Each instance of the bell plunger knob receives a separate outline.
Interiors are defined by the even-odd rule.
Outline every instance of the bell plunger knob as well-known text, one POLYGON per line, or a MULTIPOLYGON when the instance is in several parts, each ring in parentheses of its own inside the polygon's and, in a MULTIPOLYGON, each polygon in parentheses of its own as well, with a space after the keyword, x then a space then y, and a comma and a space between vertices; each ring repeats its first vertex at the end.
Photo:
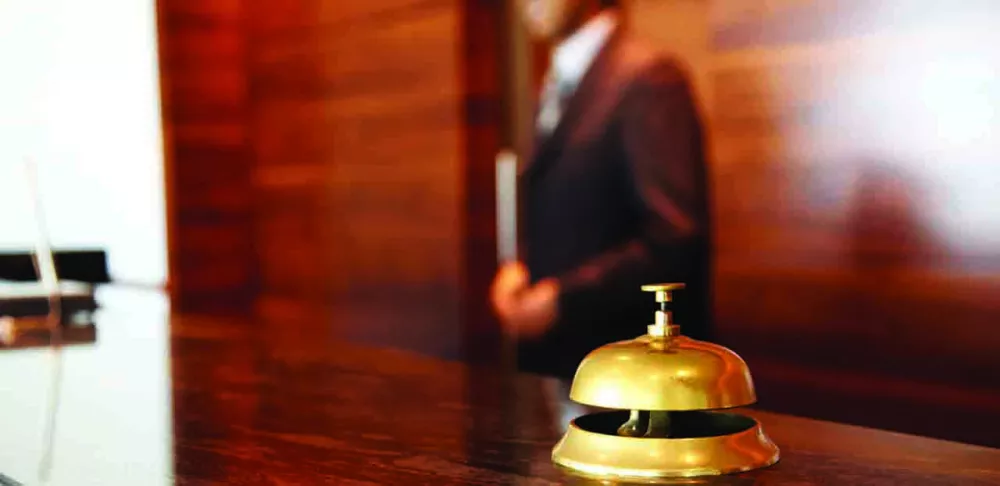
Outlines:
POLYGON ((652 336, 660 338, 672 337, 679 334, 679 326, 671 325, 671 314, 668 308, 668 303, 672 302, 672 291, 683 289, 686 285, 679 283, 669 283, 667 284, 655 284, 642 286, 642 290, 646 292, 655 293, 656 302, 659 303, 659 308, 655 314, 655 324, 648 326, 648 333, 652 336))

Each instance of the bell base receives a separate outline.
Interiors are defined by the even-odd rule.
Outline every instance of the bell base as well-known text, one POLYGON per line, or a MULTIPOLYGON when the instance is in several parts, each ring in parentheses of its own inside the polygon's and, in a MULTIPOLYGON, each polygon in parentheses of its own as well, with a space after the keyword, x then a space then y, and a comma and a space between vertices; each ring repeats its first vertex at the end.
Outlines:
POLYGON ((709 412, 675 412, 671 414, 671 438, 624 437, 616 434, 617 428, 629 418, 627 411, 614 411, 584 415, 572 421, 566 433, 553 450, 552 459, 555 464, 576 474, 593 478, 638 481, 685 477, 710 476, 743 472, 770 466, 779 460, 779 450, 763 431, 756 419, 733 413, 709 412))

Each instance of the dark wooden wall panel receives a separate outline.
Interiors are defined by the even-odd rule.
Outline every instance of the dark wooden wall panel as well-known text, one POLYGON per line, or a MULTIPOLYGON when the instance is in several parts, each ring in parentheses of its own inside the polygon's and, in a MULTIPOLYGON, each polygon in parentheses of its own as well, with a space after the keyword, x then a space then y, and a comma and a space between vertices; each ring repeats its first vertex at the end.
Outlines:
POLYGON ((331 304, 332 321, 353 323, 343 332, 350 337, 404 346, 429 346, 444 354, 457 354, 459 329, 458 298, 461 284, 463 228, 460 224, 462 175, 461 132, 462 125, 459 42, 461 12, 455 2, 298 2, 294 9, 285 2, 255 2, 251 8, 255 192, 259 193, 258 237, 264 299, 298 300, 310 307, 331 304))
POLYGON ((485 292, 494 270, 492 174, 500 127, 496 2, 443 0, 386 0, 358 2, 264 0, 251 2, 161 0, 165 116, 172 163, 169 172, 173 295, 182 309, 200 310, 213 301, 270 316, 309 316, 330 322, 344 337, 459 357, 464 323, 486 321, 485 292))
POLYGON ((248 104, 248 80, 245 68, 246 44, 243 34, 243 14, 240 2, 231 0, 171 1, 158 1, 162 104, 164 125, 169 261, 169 285, 174 306, 178 309, 220 312, 240 312, 250 308, 256 281, 253 248, 252 221, 253 217, 247 128, 248 104))
POLYGON ((505 140, 503 123, 511 123, 504 118, 504 76, 505 36, 502 27, 504 8, 503 2, 484 0, 464 1, 465 12, 461 31, 465 42, 461 53, 463 57, 463 114, 465 118, 462 136, 462 146, 467 163, 464 168, 461 191, 465 204, 462 213, 462 225, 467 236, 465 241, 461 300, 463 324, 463 346, 466 358, 471 361, 493 363, 499 362, 499 326, 489 307, 487 298, 489 287, 497 268, 495 174, 495 158, 501 147, 510 146, 511 140, 505 140))
POLYGON ((993 47, 1000 39, 991 26, 1000 18, 1000 5, 968 0, 947 3, 866 0, 778 2, 721 0, 663 2, 639 0, 629 15, 641 30, 691 64, 709 123, 712 146, 713 198, 717 240, 716 323, 721 339, 746 357, 761 384, 763 403, 771 408, 1000 446, 1000 433, 979 426, 985 418, 1000 419, 1000 360, 994 351, 1000 344, 1000 219, 990 215, 1000 202, 992 188, 1000 182, 997 111, 1000 106, 1000 58, 993 47))

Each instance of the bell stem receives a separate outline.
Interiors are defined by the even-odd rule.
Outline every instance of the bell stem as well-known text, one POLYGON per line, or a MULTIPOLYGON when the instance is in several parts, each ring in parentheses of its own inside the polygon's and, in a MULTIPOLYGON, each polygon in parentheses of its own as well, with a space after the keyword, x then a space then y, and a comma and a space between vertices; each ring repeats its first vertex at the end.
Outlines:
POLYGON ((629 437, 642 437, 645 429, 641 412, 637 410, 631 410, 629 420, 619 427, 617 431, 618 435, 629 437))

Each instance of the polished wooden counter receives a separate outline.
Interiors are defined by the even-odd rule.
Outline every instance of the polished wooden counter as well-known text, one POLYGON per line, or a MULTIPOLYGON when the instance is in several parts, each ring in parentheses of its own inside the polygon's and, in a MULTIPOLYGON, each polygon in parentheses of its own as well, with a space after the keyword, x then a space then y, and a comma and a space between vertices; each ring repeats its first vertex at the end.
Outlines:
MULTIPOLYGON (((24 484, 122 484, 341 484, 345 485, 592 484, 554 469, 548 458, 564 417, 574 412, 558 382, 531 375, 511 375, 396 350, 361 347, 340 341, 337 322, 258 321, 191 316, 171 316, 160 296, 102 292, 97 343, 67 347, 57 354, 46 348, 0 352, 0 474, 24 484)), ((684 484, 760 485, 868 484, 945 485, 1000 484, 1000 450, 973 446, 750 410, 783 451, 782 462, 768 469, 741 475, 689 481, 684 484)))

